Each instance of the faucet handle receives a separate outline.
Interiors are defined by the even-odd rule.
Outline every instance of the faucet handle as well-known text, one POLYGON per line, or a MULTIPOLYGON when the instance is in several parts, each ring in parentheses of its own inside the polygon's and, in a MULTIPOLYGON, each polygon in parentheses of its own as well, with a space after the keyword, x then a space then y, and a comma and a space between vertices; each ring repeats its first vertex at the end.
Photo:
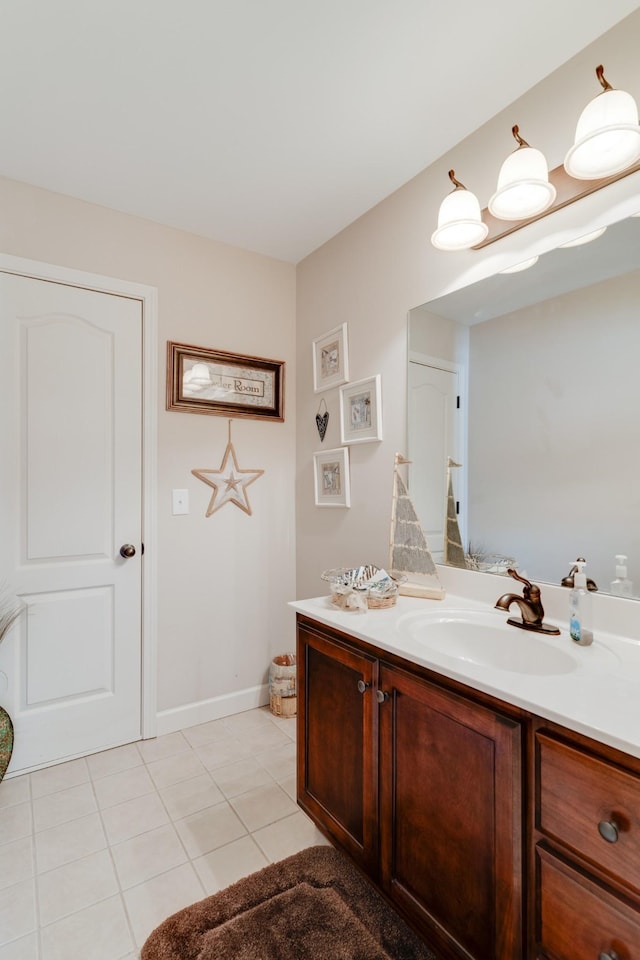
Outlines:
POLYGON ((539 600, 540 596, 540 589, 537 585, 533 584, 528 580, 517 573, 516 569, 510 568, 506 572, 513 578, 524 584, 523 591, 524 597, 528 599, 539 600))

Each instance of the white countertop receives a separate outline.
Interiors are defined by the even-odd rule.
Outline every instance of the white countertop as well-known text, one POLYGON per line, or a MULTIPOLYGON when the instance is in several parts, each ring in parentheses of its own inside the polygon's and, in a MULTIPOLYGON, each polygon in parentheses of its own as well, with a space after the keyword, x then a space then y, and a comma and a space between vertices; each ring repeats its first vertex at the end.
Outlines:
POLYGON ((640 641, 597 631, 593 644, 587 647, 577 646, 570 638, 565 624, 553 620, 561 629, 560 636, 546 636, 512 627, 515 642, 555 647, 561 670, 536 673, 490 666, 471 658, 449 655, 444 649, 433 649, 421 639, 421 632, 429 629, 418 623, 421 613, 445 614, 452 611, 474 611, 490 622, 493 616, 500 628, 508 615, 487 604, 463 597, 449 594, 442 602, 400 596, 394 607, 362 613, 340 610, 325 596, 290 603, 297 612, 419 665, 580 733, 640 758, 640 641))

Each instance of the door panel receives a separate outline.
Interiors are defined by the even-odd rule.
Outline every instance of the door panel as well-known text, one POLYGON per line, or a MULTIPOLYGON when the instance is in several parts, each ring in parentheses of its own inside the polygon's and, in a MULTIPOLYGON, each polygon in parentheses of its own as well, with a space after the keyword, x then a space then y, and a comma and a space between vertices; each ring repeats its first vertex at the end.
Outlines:
POLYGON ((136 739, 140 737, 141 677, 141 586, 142 306, 139 300, 0 272, 0 371, 3 399, 0 422, 3 456, 0 468, 0 579, 25 602, 26 610, 0 648, 1 701, 13 718, 16 740, 10 773, 136 739), (137 555, 125 561, 118 552, 122 543, 134 543, 137 555))
POLYGON ((443 562, 447 492, 447 464, 449 455, 455 460, 458 456, 455 426, 456 400, 458 393, 458 373, 411 360, 409 364, 409 422, 408 435, 411 439, 408 454, 411 465, 409 469, 409 490, 428 542, 433 558, 437 562, 443 562))

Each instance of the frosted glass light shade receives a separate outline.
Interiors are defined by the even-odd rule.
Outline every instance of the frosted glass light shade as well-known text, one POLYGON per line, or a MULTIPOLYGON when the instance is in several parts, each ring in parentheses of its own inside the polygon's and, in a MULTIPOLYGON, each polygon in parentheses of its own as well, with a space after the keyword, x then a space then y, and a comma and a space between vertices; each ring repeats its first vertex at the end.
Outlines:
POLYGON ((604 226, 574 239, 558 245, 558 248, 565 249, 583 245, 592 241, 603 235, 607 228, 604 226))
POLYGON ((523 271, 535 265, 539 258, 536 255, 500 271, 501 274, 510 274, 523 271))
POLYGON ((633 97, 624 91, 607 87, 585 107, 577 124, 574 144, 566 155, 564 166, 567 173, 577 179, 598 179, 621 172, 640 159, 640 129, 637 105, 633 97))
POLYGON ((463 187, 457 187, 445 197, 441 204, 438 217, 438 226, 432 235, 431 242, 436 248, 449 251, 468 249, 484 240, 488 232, 488 226, 482 221, 479 201, 475 195, 463 187))
POLYGON ((490 200, 488 206, 490 213, 498 219, 509 220, 527 219, 544 211, 554 202, 556 195, 556 188, 549 182, 547 162, 543 154, 535 148, 525 145, 520 147, 505 160, 500 171, 496 192, 490 200))

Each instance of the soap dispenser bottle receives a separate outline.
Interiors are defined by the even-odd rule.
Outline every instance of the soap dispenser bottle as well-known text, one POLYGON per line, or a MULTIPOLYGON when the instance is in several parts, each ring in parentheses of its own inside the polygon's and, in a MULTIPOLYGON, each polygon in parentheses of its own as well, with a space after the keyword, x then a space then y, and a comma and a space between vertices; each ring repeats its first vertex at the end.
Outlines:
POLYGON ((571 639, 578 644, 584 646, 590 645, 593 641, 592 616, 591 606, 592 599, 587 587, 586 575, 583 571, 586 562, 580 559, 576 563, 577 571, 574 576, 574 585, 570 594, 570 610, 569 625, 571 639))
POLYGON ((611 583, 611 593, 617 596, 632 597, 632 584, 627 575, 627 570, 626 563, 627 557, 624 555, 616 555, 616 577, 611 583))

